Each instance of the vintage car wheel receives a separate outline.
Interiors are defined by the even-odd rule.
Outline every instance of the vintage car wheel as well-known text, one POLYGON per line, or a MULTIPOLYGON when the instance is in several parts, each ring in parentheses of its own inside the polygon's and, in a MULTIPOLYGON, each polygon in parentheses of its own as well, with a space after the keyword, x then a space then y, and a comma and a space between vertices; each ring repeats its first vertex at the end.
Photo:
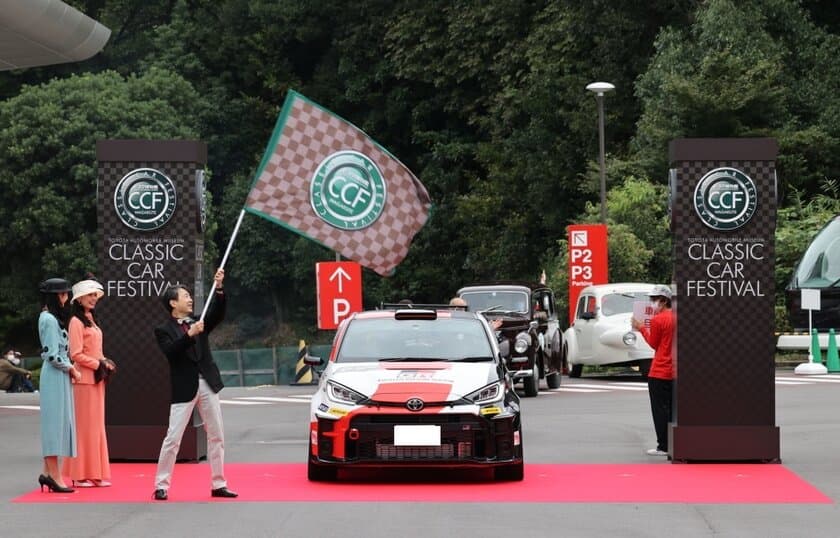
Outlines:
POLYGON ((522 481, 524 478, 524 462, 521 461, 514 464, 504 466, 496 467, 494 471, 494 479, 501 481, 522 481))
POLYGON ((560 388, 562 376, 560 371, 556 371, 546 375, 546 382, 549 389, 555 389, 560 388))
POLYGON ((580 378, 582 373, 583 365, 581 364, 575 364, 571 366, 569 373, 569 377, 572 378, 580 378))
POLYGON ((526 397, 537 397, 539 390, 539 372, 538 365, 535 363, 533 366, 533 372, 531 376, 523 379, 524 391, 526 397))

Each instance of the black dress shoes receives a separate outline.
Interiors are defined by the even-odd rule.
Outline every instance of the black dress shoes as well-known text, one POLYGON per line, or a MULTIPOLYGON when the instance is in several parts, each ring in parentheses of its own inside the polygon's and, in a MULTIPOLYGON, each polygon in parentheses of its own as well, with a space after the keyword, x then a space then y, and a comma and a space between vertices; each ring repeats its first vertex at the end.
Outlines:
POLYGON ((230 498, 234 498, 239 497, 237 493, 230 490, 225 487, 215 489, 211 490, 211 496, 214 497, 230 498))
POLYGON ((166 501, 168 498, 167 491, 163 489, 156 489, 154 493, 154 499, 160 501, 166 501))

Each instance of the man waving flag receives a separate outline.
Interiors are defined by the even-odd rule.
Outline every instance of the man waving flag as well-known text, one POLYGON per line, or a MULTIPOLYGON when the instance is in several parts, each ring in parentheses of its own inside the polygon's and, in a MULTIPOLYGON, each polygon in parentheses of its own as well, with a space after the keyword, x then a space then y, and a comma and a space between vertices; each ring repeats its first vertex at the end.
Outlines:
POLYGON ((294 91, 290 90, 246 201, 245 210, 295 231, 383 275, 389 275, 406 255, 412 239, 429 217, 430 199, 426 189, 407 167, 358 128, 294 91))

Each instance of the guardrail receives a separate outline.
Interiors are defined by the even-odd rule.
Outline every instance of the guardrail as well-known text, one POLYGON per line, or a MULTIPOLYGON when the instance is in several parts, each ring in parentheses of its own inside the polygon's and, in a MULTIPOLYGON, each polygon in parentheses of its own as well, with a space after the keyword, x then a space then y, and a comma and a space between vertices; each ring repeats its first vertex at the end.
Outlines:
MULTIPOLYGON (((299 348, 295 346, 279 346, 267 348, 248 348, 228 350, 213 350, 213 356, 219 367, 222 379, 226 386, 241 386, 278 385, 291 384, 295 379, 299 348)), ((330 345, 309 345, 309 354, 326 358, 329 354, 330 345)), ((21 367, 31 370, 39 368, 42 361, 40 357, 22 357, 21 367)))

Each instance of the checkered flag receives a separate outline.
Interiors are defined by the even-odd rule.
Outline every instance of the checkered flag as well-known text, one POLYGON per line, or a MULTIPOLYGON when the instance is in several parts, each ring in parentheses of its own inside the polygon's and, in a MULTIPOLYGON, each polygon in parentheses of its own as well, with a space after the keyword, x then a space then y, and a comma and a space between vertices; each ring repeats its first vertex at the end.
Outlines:
POLYGON ((389 275, 406 255, 412 239, 428 219, 431 202, 426 189, 407 167, 358 128, 295 92, 290 90, 246 201, 244 209, 316 241, 348 258, 372 269, 382 275, 389 275))

